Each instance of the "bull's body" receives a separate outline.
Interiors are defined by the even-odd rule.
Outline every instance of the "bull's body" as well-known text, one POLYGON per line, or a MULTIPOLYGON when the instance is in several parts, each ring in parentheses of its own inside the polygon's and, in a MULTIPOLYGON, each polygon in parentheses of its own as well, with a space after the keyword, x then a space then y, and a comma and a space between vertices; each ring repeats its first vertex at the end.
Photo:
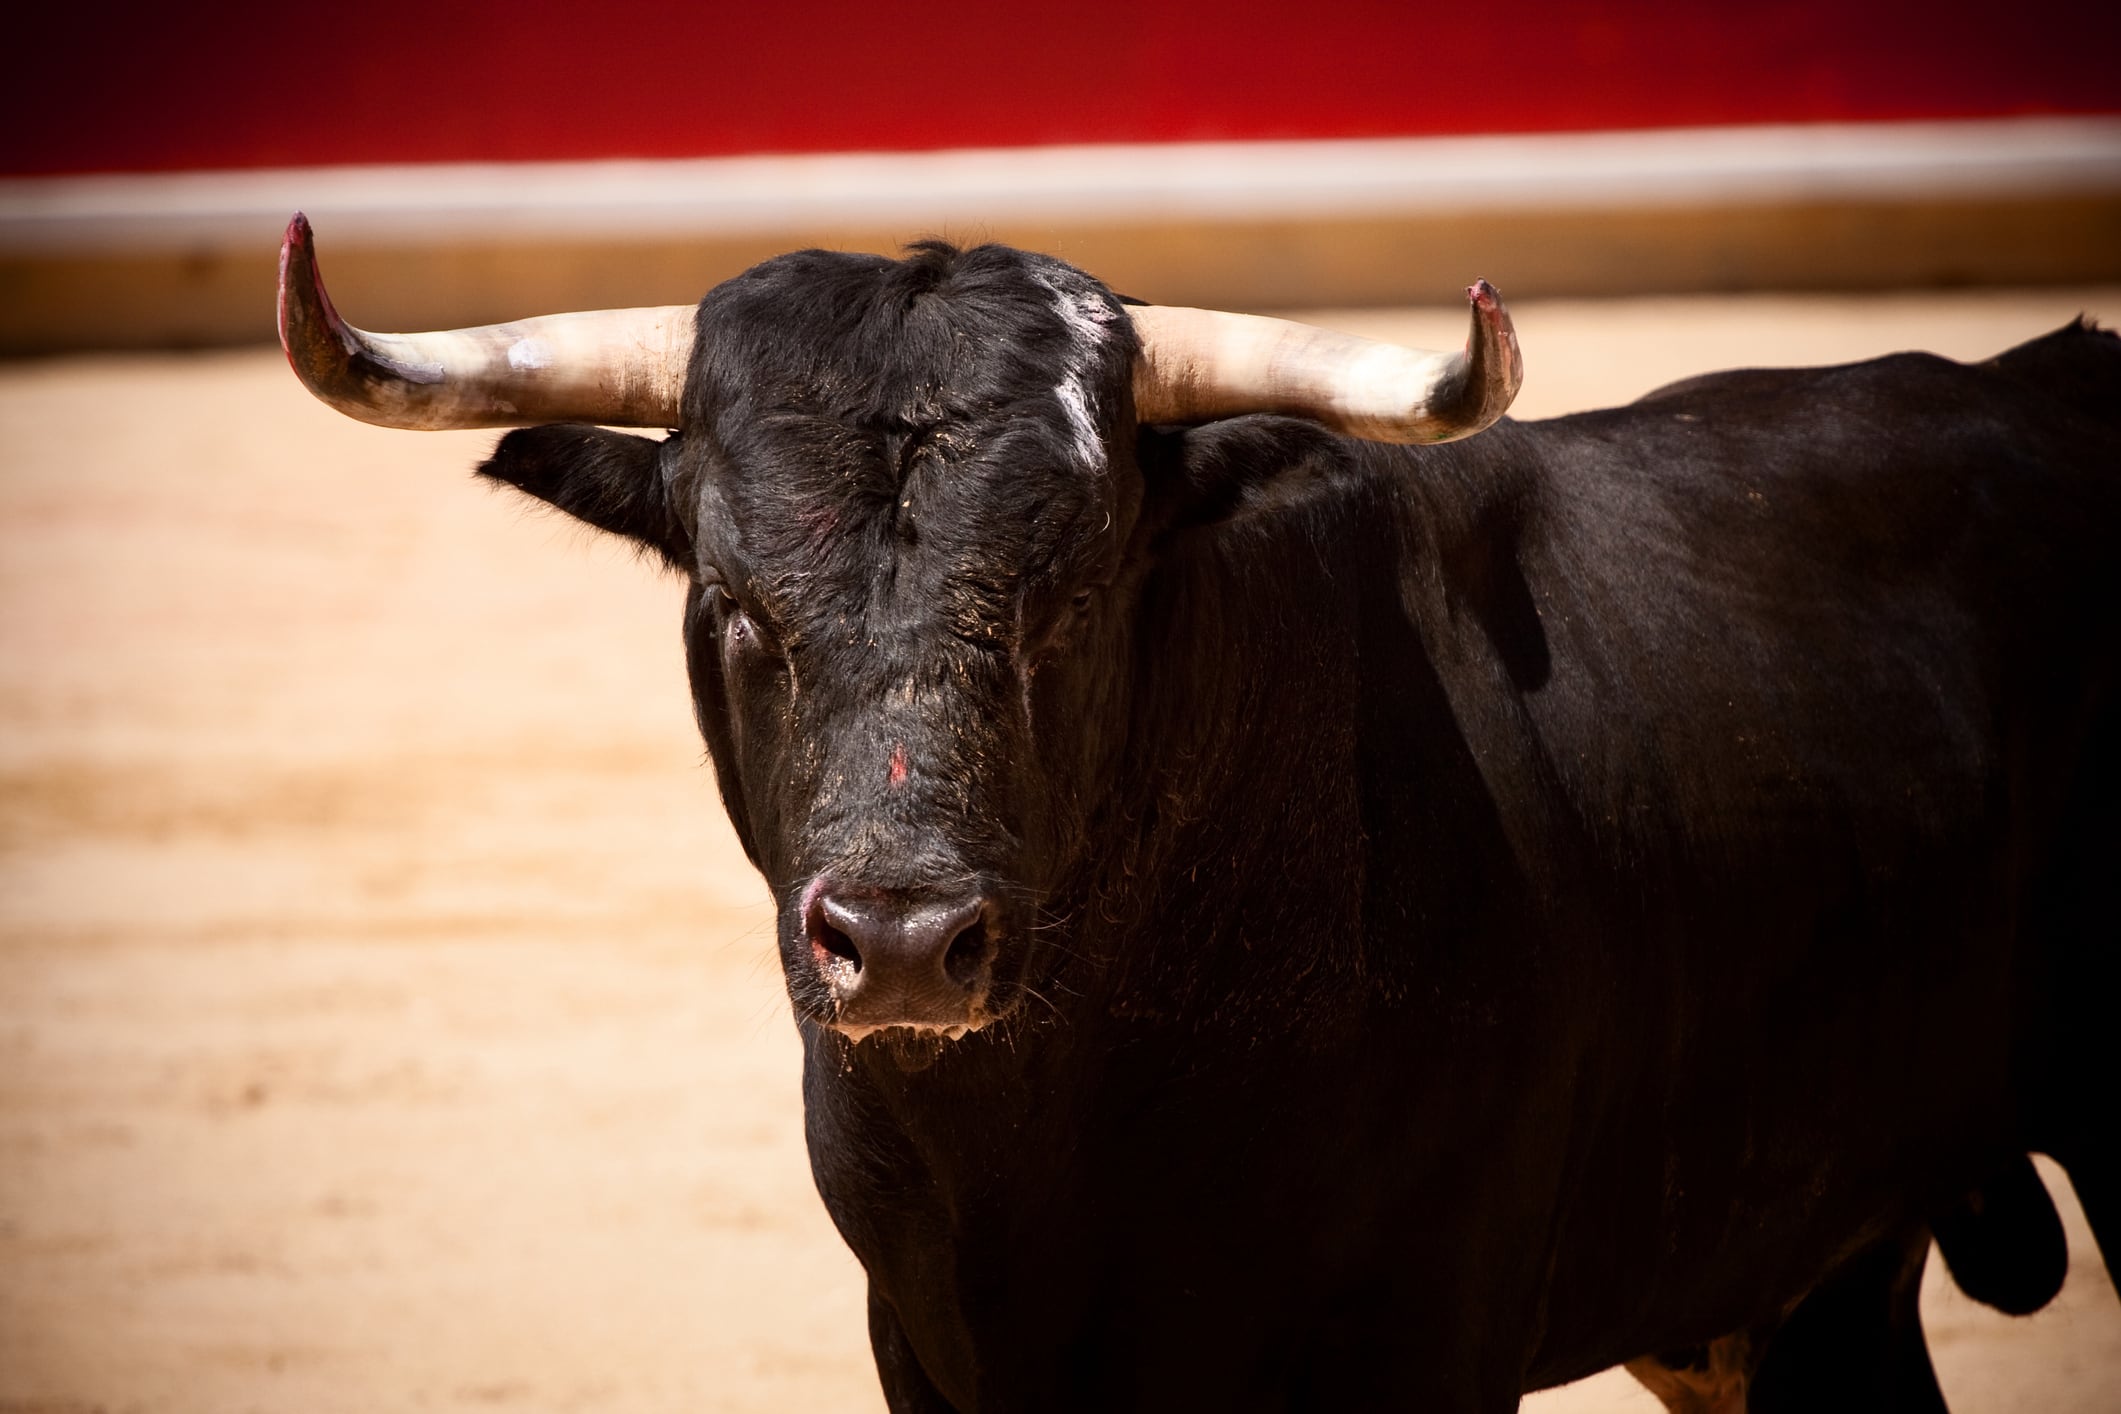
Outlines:
POLYGON ((1103 846, 1047 908, 1066 949, 1027 1024, 957 1044, 914 1071, 891 1052, 806 1027, 810 1153, 827 1205, 872 1276, 881 1361, 903 1407, 922 1408, 923 1374, 958 1408, 1509 1408, 1517 1393, 1772 1319, 1866 1241, 1941 1210, 2031 1143, 2069 1147, 2030 1098, 2070 1083, 2039 1055, 2060 968, 2093 980, 2069 894, 2113 858, 2114 677, 2121 590, 2109 541, 2120 520, 2112 340, 2069 330, 1987 369, 1910 356, 1839 370, 1722 374, 1614 411, 1496 429, 1471 442, 1417 451, 1359 446, 1286 421, 1237 421, 1153 445, 1215 477, 1225 465, 1307 461, 1313 484, 1283 507, 1180 537, 1143 593, 1125 768, 1092 833, 1103 846), (2101 362, 2109 417, 2056 395, 2101 362))
POLYGON ((2109 1251, 2121 1230, 2121 1064, 2101 1037, 2121 976, 2103 885, 2121 846, 2120 340, 2077 325, 1974 368, 1911 355, 1838 369, 1717 374, 1605 411, 1414 449, 1343 440, 1310 421, 1248 416, 1179 429, 1245 407, 1292 408, 1367 436, 1465 436, 1499 415, 1518 368, 1506 314, 1483 284, 1463 360, 1410 359, 1308 331, 1179 310, 1136 317, 1081 271, 1017 251, 923 246, 902 262, 808 251, 759 266, 689 309, 411 337, 360 335, 330 311, 298 217, 284 259, 283 338, 312 389, 355 414, 406 427, 593 415, 682 428, 664 443, 566 424, 509 434, 483 470, 649 548, 690 578, 685 633, 696 708, 738 836, 778 897, 780 954, 805 1045, 808 1140, 821 1194, 870 1276, 872 1338, 897 1410, 1406 1408, 1496 1414, 1533 1389, 1643 1356, 1653 1388, 1749 1376, 1765 1410, 1938 1409, 1913 1292, 1931 1227, 1967 1290, 2006 1310, 2037 1307, 2061 1280, 2060 1234, 2024 1154, 2062 1159, 2109 1251), (619 362, 518 377, 518 356, 588 329, 619 362), (653 352, 696 327, 682 368, 653 352))

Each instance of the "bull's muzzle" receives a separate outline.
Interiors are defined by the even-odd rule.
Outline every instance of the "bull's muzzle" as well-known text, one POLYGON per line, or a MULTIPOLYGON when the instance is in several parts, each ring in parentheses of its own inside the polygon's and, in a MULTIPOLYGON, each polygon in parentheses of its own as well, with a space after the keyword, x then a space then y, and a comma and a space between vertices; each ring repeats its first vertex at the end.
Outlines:
POLYGON ((867 890, 819 878, 805 892, 803 923, 812 959, 834 1002, 833 1026, 856 1040, 889 1027, 959 1036, 992 1020, 987 1005, 997 945, 997 906, 983 893, 938 896, 867 890))

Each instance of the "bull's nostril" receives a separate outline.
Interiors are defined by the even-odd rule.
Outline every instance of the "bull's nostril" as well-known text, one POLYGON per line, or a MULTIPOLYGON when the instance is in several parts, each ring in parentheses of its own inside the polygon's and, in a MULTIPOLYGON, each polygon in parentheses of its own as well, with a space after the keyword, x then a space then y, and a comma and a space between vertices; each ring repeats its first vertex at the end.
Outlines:
POLYGON ((988 960, 991 949, 988 931, 984 918, 975 918, 952 939, 944 958, 944 969, 947 976, 959 986, 970 988, 976 985, 988 960))
POLYGON ((813 946, 820 954, 820 962, 827 957, 835 958, 845 963, 851 971, 859 973, 862 967, 860 951, 851 938, 839 929, 820 918, 815 920, 812 932, 813 946))

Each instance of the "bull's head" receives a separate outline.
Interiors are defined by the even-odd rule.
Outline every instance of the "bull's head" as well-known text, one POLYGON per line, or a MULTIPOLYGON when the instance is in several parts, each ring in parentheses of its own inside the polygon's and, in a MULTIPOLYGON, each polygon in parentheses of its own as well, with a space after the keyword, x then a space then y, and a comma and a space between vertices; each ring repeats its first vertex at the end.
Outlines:
POLYGON ((282 253, 281 336, 298 375, 322 400, 363 421, 408 428, 538 425, 507 434, 482 472, 650 548, 690 579, 685 632, 696 709, 736 831, 778 898, 782 962, 797 1011, 855 1037, 886 1027, 952 1033, 983 1026, 1015 1008, 1039 949, 1033 911, 1086 858, 1095 807, 1109 794, 1126 740, 1134 608, 1158 540, 1202 489, 1145 473, 1137 429, 1259 412, 1290 413, 1374 441, 1443 441, 1477 432, 1503 414, 1522 376, 1511 324, 1491 287, 1474 286, 1472 336, 1462 354, 1428 354, 1249 315, 1123 304, 1094 279, 1056 260, 999 247, 915 246, 905 259, 809 251, 768 261, 685 307, 563 315, 476 330, 372 336, 339 320, 318 279, 307 222, 296 217, 282 253), (609 425, 674 429, 661 441, 605 430, 609 425))

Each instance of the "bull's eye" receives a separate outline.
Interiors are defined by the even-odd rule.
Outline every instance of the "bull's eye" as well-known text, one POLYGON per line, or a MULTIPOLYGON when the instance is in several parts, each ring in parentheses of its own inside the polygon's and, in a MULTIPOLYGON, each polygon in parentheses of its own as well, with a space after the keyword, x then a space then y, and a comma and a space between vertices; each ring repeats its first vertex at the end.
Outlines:
POLYGON ((728 607, 725 620, 725 641, 728 651, 735 654, 747 654, 755 652, 766 654, 777 654, 778 650, 770 636, 750 614, 732 602, 728 607))
POLYGON ((1071 602, 1074 609, 1078 614, 1087 612, 1093 599, 1093 591, 1087 588, 1077 592, 1073 597, 1071 602))
POLYGON ((766 637, 756 620, 743 608, 725 586, 715 582, 708 589, 721 615, 723 640, 727 649, 734 653, 768 647, 766 637))

